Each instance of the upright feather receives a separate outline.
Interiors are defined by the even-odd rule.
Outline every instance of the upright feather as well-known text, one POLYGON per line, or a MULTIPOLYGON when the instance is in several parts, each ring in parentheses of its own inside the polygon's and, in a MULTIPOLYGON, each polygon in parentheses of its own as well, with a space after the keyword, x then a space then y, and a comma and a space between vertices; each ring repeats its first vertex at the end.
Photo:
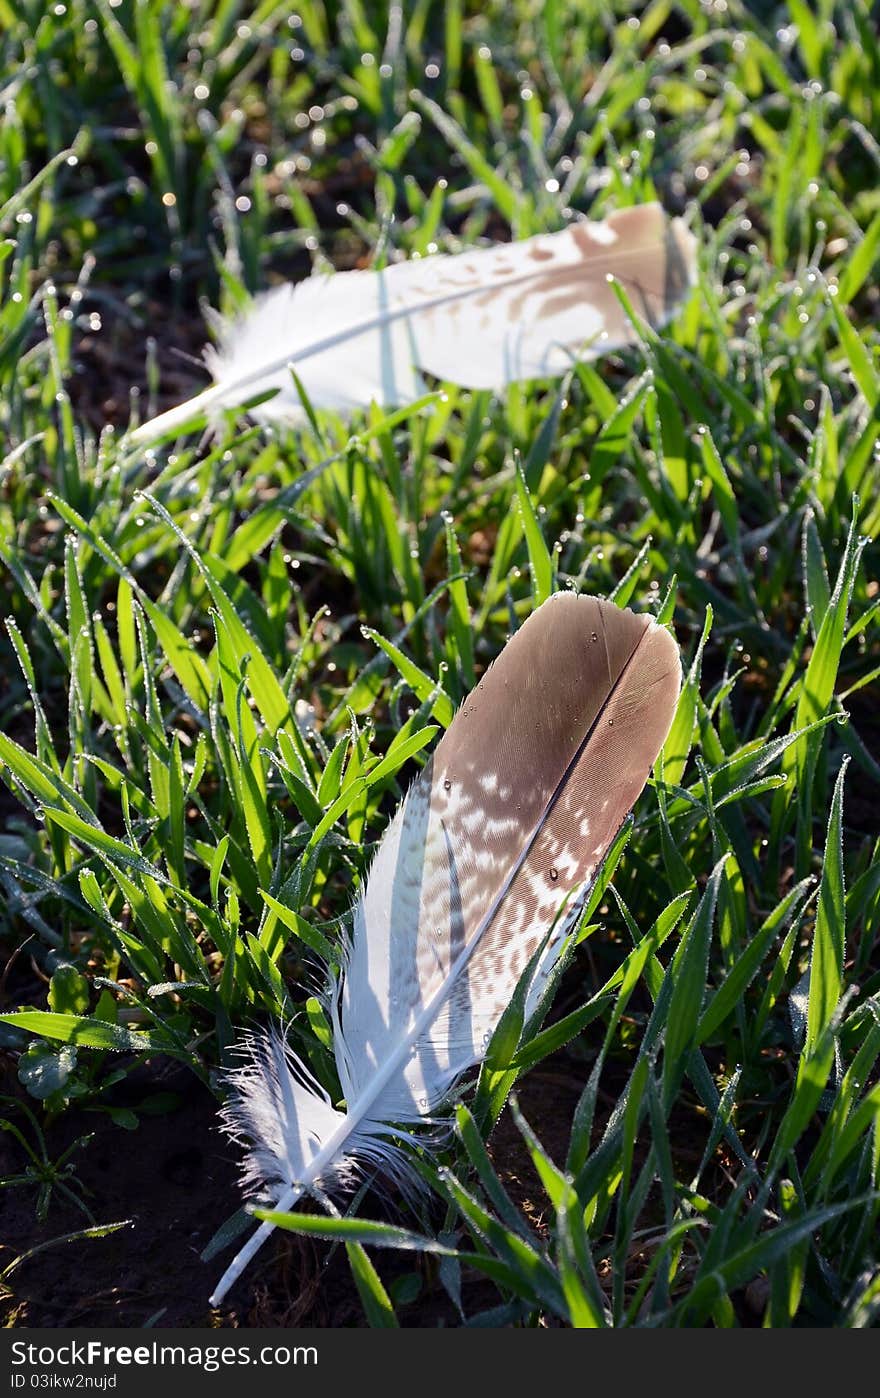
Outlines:
MULTIPOLYGON (((396 1142, 437 1109, 462 1073, 480 1060, 521 976, 542 945, 527 993, 527 1012, 534 1006, 601 860, 644 784, 671 724, 680 685, 679 653, 670 634, 652 620, 595 598, 560 592, 541 606, 517 632, 468 698, 399 809, 381 842, 356 911, 341 982, 331 994, 334 1056, 347 1109, 338 1111, 279 1034, 251 1040, 246 1064, 236 1075, 225 1119, 233 1135, 250 1143, 245 1178, 284 1210, 309 1191, 346 1184, 363 1160, 403 1177, 406 1161, 396 1142)), ((211 1299, 218 1303, 270 1231, 264 1223, 234 1260, 211 1299)))
POLYGON ((468 387, 500 390, 512 382, 563 373, 576 358, 589 358, 633 342, 634 330, 607 280, 612 275, 621 281, 639 313, 655 327, 666 322, 694 282, 697 244, 680 219, 669 220, 658 203, 624 209, 601 222, 577 222, 560 232, 467 252, 395 263, 381 271, 359 270, 279 286, 256 300, 252 309, 223 328, 219 348, 205 353, 215 384, 193 399, 138 427, 131 438, 144 445, 187 426, 194 418, 237 407, 264 394, 273 394, 252 411, 257 418, 305 421, 292 366, 313 406, 347 413, 374 401, 388 408, 410 403, 424 391, 419 371, 468 387))

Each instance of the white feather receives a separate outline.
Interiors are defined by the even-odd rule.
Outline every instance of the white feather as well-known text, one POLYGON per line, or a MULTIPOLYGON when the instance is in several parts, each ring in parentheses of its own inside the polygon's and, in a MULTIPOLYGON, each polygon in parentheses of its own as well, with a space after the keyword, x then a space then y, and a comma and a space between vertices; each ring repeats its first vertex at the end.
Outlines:
POLYGON ((219 347, 205 354, 215 383, 202 394, 135 429, 131 439, 141 446, 187 426, 195 417, 237 407, 266 394, 273 395, 252 411, 261 419, 305 420, 293 367, 313 406, 347 413, 374 401, 387 409, 411 402, 424 391, 421 372, 468 387, 501 390, 511 382, 562 374, 577 358, 589 358, 633 342, 635 332, 607 281, 613 275, 626 287, 637 310, 654 326, 666 322, 695 280, 696 243, 679 219, 669 221, 659 204, 624 209, 601 222, 576 222, 563 231, 461 253, 395 263, 382 270, 359 270, 283 285, 259 297, 249 312, 222 328, 219 347))

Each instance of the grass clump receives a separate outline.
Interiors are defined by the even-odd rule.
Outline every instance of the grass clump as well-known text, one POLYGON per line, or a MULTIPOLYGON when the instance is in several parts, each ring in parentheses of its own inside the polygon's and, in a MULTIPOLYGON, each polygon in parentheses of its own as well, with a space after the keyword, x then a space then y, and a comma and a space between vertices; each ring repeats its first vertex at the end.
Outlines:
MULTIPOLYGON (((284 1226, 343 1241, 369 1323, 430 1323, 439 1294, 470 1324, 871 1326, 877 1311, 880 851, 877 832, 880 478, 876 307, 879 50, 866 3, 606 5, 417 3, 395 10, 349 0, 289 7, 77 0, 55 8, 0 3, 5 106, 0 137, 0 601, 6 622, 0 678, 0 773, 4 782, 0 930, 10 954, 0 1034, 31 1105, 7 1109, 48 1211, 50 1182, 78 1192, 42 1133, 67 1116, 141 1130, 142 1116, 118 1098, 125 1077, 170 1058, 216 1092, 237 1037, 253 1020, 283 1018, 318 1078, 334 1092, 328 1025, 311 991, 313 954, 332 958, 353 896, 397 799, 485 665, 548 589, 574 585, 671 620, 687 660, 683 698, 663 758, 593 893, 550 1017, 528 1026, 513 1002, 437 1169, 422 1167, 447 1209, 385 1222, 370 1198, 342 1220, 297 1213, 284 1226), (572 217, 654 198, 687 215, 701 242, 701 283, 674 325, 636 350, 496 398, 445 386, 411 409, 344 422, 327 415, 303 433, 230 425, 221 439, 143 455, 126 446, 124 428, 197 387, 200 376, 170 353, 202 342, 200 296, 229 313, 272 277, 555 229, 572 217), (511 1119, 543 1192, 528 1208, 489 1132, 519 1079, 546 1061, 577 1091, 563 1131, 511 1104, 511 1119), (387 1249, 416 1248, 417 1271, 384 1283, 387 1249)), ((115 1217, 111 1193, 88 1206, 102 1223, 115 1217)))

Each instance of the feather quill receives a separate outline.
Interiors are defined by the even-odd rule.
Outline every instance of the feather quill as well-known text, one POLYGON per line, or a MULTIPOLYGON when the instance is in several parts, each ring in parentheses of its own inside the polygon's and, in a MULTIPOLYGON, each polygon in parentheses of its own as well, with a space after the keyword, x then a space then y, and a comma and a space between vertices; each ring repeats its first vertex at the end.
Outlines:
MULTIPOLYGON (((680 687, 680 659, 674 639, 653 620, 595 598, 559 592, 537 609, 507 645, 465 702, 388 827, 357 905, 340 984, 330 990, 334 1056, 347 1108, 338 1111, 280 1034, 252 1038, 225 1109, 227 1129, 249 1144, 245 1180, 284 1211, 304 1195, 346 1185, 364 1161, 403 1179, 407 1161, 397 1142, 432 1116, 464 1071, 479 1062, 521 976, 537 953, 526 1000, 527 1015, 534 1007, 605 853, 645 782, 670 727, 680 687)), ((272 1229, 264 1222, 232 1262, 211 1299, 218 1303, 272 1229)))
POLYGON ((380 271, 356 270, 279 286, 258 298, 250 311, 221 329, 219 348, 205 351, 214 386, 135 429, 130 440, 142 446, 187 426, 195 418, 238 406, 268 393, 273 395, 250 411, 261 420, 306 421, 291 368, 295 370, 313 406, 348 413, 373 401, 388 409, 412 402, 424 392, 421 371, 466 387, 500 390, 514 381, 562 375, 575 359, 590 358, 634 342, 634 330, 607 280, 613 275, 625 286, 637 311, 654 327, 667 321, 695 281, 696 243, 680 219, 669 219, 658 203, 625 208, 602 221, 580 221, 557 233, 471 251, 395 263, 380 271))

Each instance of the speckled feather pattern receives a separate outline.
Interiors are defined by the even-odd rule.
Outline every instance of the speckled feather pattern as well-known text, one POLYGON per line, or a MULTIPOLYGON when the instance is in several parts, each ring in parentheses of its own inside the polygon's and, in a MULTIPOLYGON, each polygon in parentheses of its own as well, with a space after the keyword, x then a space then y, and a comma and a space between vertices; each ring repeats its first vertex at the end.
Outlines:
POLYGON ((348 1095, 358 1096, 401 1032, 412 1026, 464 952, 468 959, 432 1025, 381 1100, 401 1119, 411 1120, 440 1102, 457 1076, 479 1059, 523 971, 555 921, 556 928, 529 994, 532 1003, 556 960, 568 922, 557 915, 581 895, 642 787, 671 722, 681 677, 677 650, 669 634, 649 620, 594 598, 560 594, 539 609, 514 637, 468 699, 412 789, 379 850, 360 906, 342 996, 342 1023, 347 1052, 348 1095))

